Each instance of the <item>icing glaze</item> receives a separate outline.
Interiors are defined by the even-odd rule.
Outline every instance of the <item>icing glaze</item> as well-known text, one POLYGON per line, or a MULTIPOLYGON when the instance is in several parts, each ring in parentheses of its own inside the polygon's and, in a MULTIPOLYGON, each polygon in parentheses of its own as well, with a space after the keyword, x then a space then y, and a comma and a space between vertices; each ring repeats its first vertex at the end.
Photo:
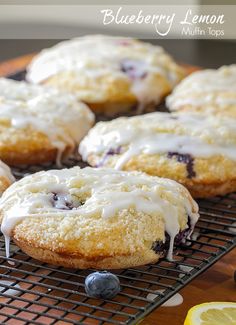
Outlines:
POLYGON ((167 97, 166 102, 168 107, 172 110, 177 110, 181 107, 186 105, 211 107, 212 106, 218 106, 223 108, 230 105, 236 105, 236 64, 229 66, 224 66, 216 70, 211 69, 199 71, 192 74, 183 80, 175 89, 172 94, 167 97))
POLYGON ((128 118, 121 118, 108 122, 100 122, 90 131, 80 144, 79 151, 85 162, 90 154, 104 155, 110 148, 114 149, 121 147, 120 154, 115 166, 116 169, 121 169, 129 159, 141 153, 146 154, 170 153, 186 155, 187 154, 196 157, 210 157, 216 155, 223 155, 231 159, 236 160, 236 126, 235 121, 227 117, 205 116, 198 114, 185 113, 173 114, 155 112, 150 114, 128 118))
MULTIPOLYGON (((180 305, 183 303, 183 296, 178 293, 174 295, 164 303, 160 306, 165 307, 172 307, 180 305)), ((149 293, 146 298, 152 301, 156 299, 156 298, 160 296, 157 294, 149 293)), ((165 291, 161 289, 160 290, 156 290, 156 293, 162 293, 165 291)))
POLYGON ((2 97, 8 100, 14 100, 21 101, 25 102, 35 97, 40 95, 44 95, 45 93, 49 93, 53 96, 54 95, 55 97, 58 92, 54 89, 46 86, 35 85, 27 83, 23 81, 17 81, 10 79, 4 78, 0 78, 0 97, 2 97))
POLYGON ((183 296, 181 294, 177 293, 169 299, 164 303, 163 302, 162 307, 172 307, 180 305, 183 303, 183 296))
MULTIPOLYGON (((178 73, 183 74, 181 70, 161 47, 152 45, 148 43, 140 42, 133 39, 126 39, 115 37, 100 35, 91 35, 62 42, 51 48, 44 50, 34 58, 28 68, 27 79, 33 83, 39 83, 63 71, 70 72, 82 79, 95 79, 102 76, 111 76, 118 79, 129 79, 132 84, 131 89, 139 101, 143 103, 150 102, 156 103, 160 101, 160 89, 153 87, 148 74, 155 74, 164 77, 170 88, 172 88, 179 81, 180 77, 178 73)), ((77 90, 77 95, 83 99, 84 91, 77 90)))
POLYGON ((4 213, 1 229, 6 239, 6 248, 7 256, 9 256, 9 248, 8 241, 15 226, 21 221, 26 218, 33 217, 43 217, 45 216, 56 217, 60 215, 83 215, 84 218, 93 216, 98 213, 104 218, 111 218, 116 215, 122 210, 131 209, 151 215, 160 215, 164 220, 166 233, 169 235, 170 239, 168 254, 168 258, 172 259, 174 240, 176 235, 180 232, 179 215, 189 216, 191 221, 191 233, 194 226, 198 219, 198 206, 190 197, 187 193, 183 195, 184 188, 174 181, 156 177, 152 177, 142 173, 134 172, 123 172, 110 169, 98 169, 73 167, 72 169, 56 170, 38 173, 43 176, 37 181, 34 177, 34 182, 26 182, 30 175, 17 183, 16 190, 14 184, 5 192, 0 202, 0 209, 4 209, 5 204, 12 206, 4 213), (60 193, 61 198, 56 206, 52 200, 55 193, 60 193), (78 199, 88 193, 92 193, 84 202, 78 203, 78 199), (171 197, 171 201, 162 197, 166 193, 171 197), (70 202, 70 209, 65 209, 65 202, 70 202), (75 185, 82 182, 83 185, 79 187, 75 185))
MULTIPOLYGON (((0 98, 0 120, 7 120, 11 122, 11 127, 14 128, 24 129, 29 127, 46 135, 53 146, 57 148, 58 152, 57 159, 57 163, 60 164, 61 157, 66 149, 70 148, 68 155, 74 150, 76 146, 92 125, 94 121, 94 114, 83 104, 78 102, 72 95, 66 94, 62 94, 56 91, 49 92, 45 91, 36 96, 30 96, 24 101, 18 100, 10 100, 3 97, 0 98)), ((19 89, 16 87, 20 93, 21 85, 19 89)))

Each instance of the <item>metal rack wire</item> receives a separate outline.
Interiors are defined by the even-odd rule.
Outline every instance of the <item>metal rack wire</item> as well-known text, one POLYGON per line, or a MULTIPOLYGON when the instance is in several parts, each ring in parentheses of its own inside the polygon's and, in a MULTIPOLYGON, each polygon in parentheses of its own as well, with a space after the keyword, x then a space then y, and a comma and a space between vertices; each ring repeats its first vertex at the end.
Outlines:
MULTIPOLYGON (((187 241, 186 245, 179 248, 175 255, 174 261, 170 262, 162 258, 157 264, 122 270, 113 270, 120 280, 122 291, 112 300, 102 300, 91 298, 85 293, 84 286, 85 277, 93 270, 74 270, 57 267, 36 261, 22 252, 16 245, 11 244, 11 258, 5 258, 4 238, 0 235, 0 323, 18 325, 36 324, 40 325, 45 324, 91 324, 96 325, 121 324, 136 324, 154 309, 162 304, 225 254, 236 246, 236 194, 230 194, 223 197, 215 197, 211 199, 199 201, 201 217, 195 228, 193 239, 187 241), (155 294, 154 299, 147 294, 155 294)), ((18 178, 43 169, 58 168, 49 164, 42 166, 26 166, 14 169, 14 174, 18 178)), ((67 167, 76 165, 85 166, 78 159, 74 158, 68 162, 67 167)))

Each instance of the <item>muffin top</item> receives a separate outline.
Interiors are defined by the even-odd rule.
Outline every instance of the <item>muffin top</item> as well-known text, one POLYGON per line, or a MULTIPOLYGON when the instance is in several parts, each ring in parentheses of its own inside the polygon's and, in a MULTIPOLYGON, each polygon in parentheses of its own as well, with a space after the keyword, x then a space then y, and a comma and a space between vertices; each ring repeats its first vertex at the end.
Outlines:
POLYGON ((54 245, 64 245, 60 242, 86 241, 80 246, 89 245, 88 237, 99 250, 99 242, 98 237, 101 239, 100 245, 108 243, 111 250, 113 246, 114 234, 127 228, 127 233, 122 234, 127 240, 125 250, 132 250, 136 245, 140 248, 147 240, 150 244, 159 237, 163 241, 165 237, 164 231, 166 231, 172 240, 179 232, 187 227, 188 215, 192 230, 198 218, 198 207, 184 187, 172 180, 149 176, 139 172, 125 172, 108 169, 94 169, 89 167, 82 169, 75 167, 71 169, 44 171, 25 177, 7 189, 1 200, 0 207, 2 219, 2 231, 5 236, 11 236, 18 224, 24 228, 24 236, 28 233, 31 238, 38 238, 40 244, 49 244, 54 239, 54 245), (100 238, 106 234, 108 238, 100 238), (35 223, 40 225, 35 228, 35 223))
POLYGON ((120 169, 132 157, 142 153, 145 154, 170 153, 189 154, 195 157, 209 157, 217 155, 222 155, 234 160, 236 160, 236 127, 235 120, 228 117, 190 113, 186 112, 182 113, 174 114, 156 112, 140 116, 119 118, 109 122, 100 122, 91 129, 80 145, 79 151, 85 161, 92 154, 99 155, 112 155, 112 153, 120 155, 116 161, 115 168, 120 169))
POLYGON ((234 107, 234 116, 236 116, 236 64, 228 66, 223 66, 218 69, 209 69, 196 72, 193 73, 182 81, 174 90, 172 94, 168 96, 167 100, 166 100, 168 108, 172 111, 176 111, 185 108, 202 109, 205 113, 208 109, 213 110, 227 112, 226 108, 234 107))
MULTIPOLYGON (((53 146, 58 149, 58 161, 68 146, 72 151, 92 125, 94 121, 94 115, 85 104, 78 102, 76 98, 70 94, 61 93, 54 89, 50 89, 39 86, 29 86, 28 84, 4 79, 0 79, 0 137, 6 142, 8 136, 11 143, 13 138, 21 130, 23 135, 25 130, 30 129, 46 135, 53 146)), ((21 141, 16 137, 13 142, 21 141)))
MULTIPOLYGON (((145 82, 149 75, 157 75, 161 76, 165 79, 164 86, 170 89, 183 77, 184 72, 161 47, 129 38, 114 37, 102 35, 90 35, 59 43, 51 48, 41 51, 33 60, 28 68, 27 79, 33 83, 40 83, 45 81, 55 75, 65 72, 80 84, 80 89, 76 89, 78 97, 87 100, 92 98, 98 101, 102 100, 103 92, 99 94, 96 88, 94 89, 93 83, 100 80, 107 83, 111 83, 113 79, 123 81, 132 84, 132 91, 140 101, 156 101, 157 95, 160 90, 151 88, 149 84, 149 90, 145 88, 145 82), (89 85, 86 90, 83 85, 89 85), (94 80, 92 84, 91 80, 94 80)), ((72 80, 69 78, 68 83, 72 80)))

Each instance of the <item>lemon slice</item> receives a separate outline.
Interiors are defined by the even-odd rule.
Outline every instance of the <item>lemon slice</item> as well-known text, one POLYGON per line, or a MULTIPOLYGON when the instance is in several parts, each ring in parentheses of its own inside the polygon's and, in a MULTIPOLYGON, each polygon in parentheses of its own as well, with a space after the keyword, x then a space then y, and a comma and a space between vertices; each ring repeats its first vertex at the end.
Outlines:
POLYGON ((236 325, 236 303, 228 302, 213 302, 209 303, 206 303, 194 306, 188 312, 187 316, 185 320, 184 325, 236 325))

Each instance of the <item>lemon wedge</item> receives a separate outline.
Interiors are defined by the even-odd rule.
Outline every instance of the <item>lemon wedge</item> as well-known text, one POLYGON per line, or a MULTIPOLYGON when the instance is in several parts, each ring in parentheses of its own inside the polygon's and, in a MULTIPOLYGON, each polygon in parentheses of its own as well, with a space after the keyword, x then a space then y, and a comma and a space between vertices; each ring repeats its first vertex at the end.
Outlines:
POLYGON ((187 316, 185 320, 184 325, 236 325, 236 303, 230 302, 212 302, 208 303, 205 303, 192 307, 188 312, 187 316))

